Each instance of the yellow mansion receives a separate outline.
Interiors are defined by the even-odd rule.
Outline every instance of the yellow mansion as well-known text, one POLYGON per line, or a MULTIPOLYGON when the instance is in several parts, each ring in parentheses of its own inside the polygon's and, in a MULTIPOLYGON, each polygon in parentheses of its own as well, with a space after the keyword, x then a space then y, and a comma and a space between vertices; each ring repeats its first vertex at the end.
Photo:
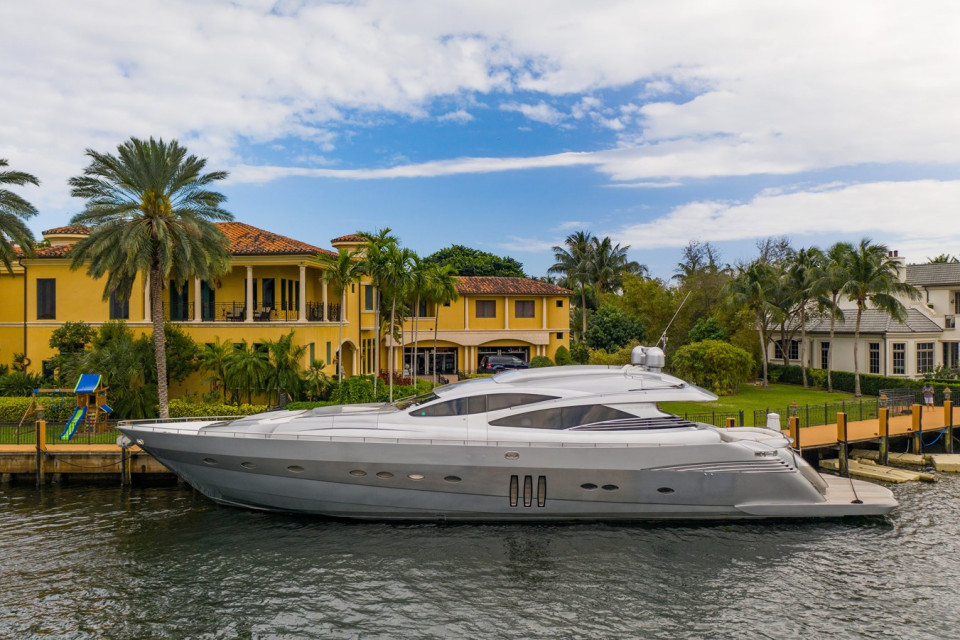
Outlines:
MULTIPOLYGON (((275 339, 293 330, 295 343, 306 346, 308 358, 334 363, 340 317, 343 313, 343 370, 345 375, 374 373, 375 325, 375 290, 367 280, 347 287, 342 298, 336 287, 326 282, 318 254, 331 251, 238 222, 218 224, 229 239, 233 258, 230 272, 215 284, 197 280, 180 287, 170 282, 163 295, 166 317, 179 325, 199 344, 216 340, 255 343, 275 339)), ((395 370, 411 370, 416 323, 418 374, 429 374, 434 360, 434 328, 437 332, 436 366, 439 373, 473 372, 484 355, 513 354, 527 360, 540 354, 553 357, 559 345, 569 347, 569 290, 529 278, 458 277, 460 299, 446 306, 422 305, 416 322, 409 318, 404 325, 403 350, 395 349, 395 370)), ((0 364, 11 364, 15 353, 24 353, 29 361, 28 371, 40 373, 54 353, 48 344, 52 331, 67 321, 83 321, 94 326, 115 319, 125 320, 133 329, 151 332, 149 290, 141 279, 129 300, 103 300, 104 281, 95 281, 82 269, 70 270, 69 247, 88 233, 86 227, 70 226, 47 230, 42 234, 49 245, 37 248, 36 257, 19 259, 12 274, 0 271, 0 364)), ((362 244, 360 236, 348 235, 331 240, 334 248, 358 249, 362 244)), ((388 336, 380 340, 380 369, 387 370, 388 336)))

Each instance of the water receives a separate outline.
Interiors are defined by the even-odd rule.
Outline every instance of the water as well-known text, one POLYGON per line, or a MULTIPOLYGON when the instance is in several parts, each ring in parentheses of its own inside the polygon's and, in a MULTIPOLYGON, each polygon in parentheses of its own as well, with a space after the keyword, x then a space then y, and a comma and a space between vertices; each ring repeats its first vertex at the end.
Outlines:
POLYGON ((957 638, 960 633, 960 526, 960 478, 945 478, 938 486, 911 484, 894 488, 902 507, 889 519, 829 522, 674 525, 477 526, 360 524, 264 514, 216 506, 190 490, 174 488, 120 488, 86 485, 0 488, 0 637, 5 638, 568 638, 957 638))

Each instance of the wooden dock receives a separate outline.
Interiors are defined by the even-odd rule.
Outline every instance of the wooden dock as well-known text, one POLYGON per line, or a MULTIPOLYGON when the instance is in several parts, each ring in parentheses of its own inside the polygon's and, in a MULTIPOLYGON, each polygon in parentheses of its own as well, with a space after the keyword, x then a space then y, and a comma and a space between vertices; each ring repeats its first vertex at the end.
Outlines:
MULTIPOLYGON (((960 409, 955 408, 948 401, 945 407, 937 407, 933 409, 920 409, 920 405, 916 405, 910 414, 891 417, 887 418, 888 424, 887 437, 910 436, 917 436, 922 433, 939 431, 949 425, 957 425, 960 418, 960 409)), ((838 425, 828 424, 801 428, 797 437, 793 428, 782 429, 784 434, 794 439, 794 445, 800 449, 826 447, 836 447, 841 440, 838 431, 838 425)), ((846 443, 852 443, 870 441, 876 441, 883 436, 882 420, 877 418, 872 420, 850 421, 846 424, 846 443)))

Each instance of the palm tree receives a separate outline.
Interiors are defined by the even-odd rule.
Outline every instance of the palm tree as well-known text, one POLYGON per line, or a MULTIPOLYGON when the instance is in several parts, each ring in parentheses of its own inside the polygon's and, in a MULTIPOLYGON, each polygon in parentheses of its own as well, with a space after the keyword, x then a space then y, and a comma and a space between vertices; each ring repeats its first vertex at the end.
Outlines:
POLYGON ((429 268, 427 281, 426 294, 428 298, 436 307, 436 316, 434 324, 434 338, 433 361, 432 369, 434 387, 437 383, 436 356, 437 352, 439 313, 441 307, 460 298, 456 285, 458 281, 454 274, 455 270, 449 265, 441 265, 432 262, 429 268))
POLYGON ((380 274, 380 283, 385 294, 389 296, 391 300, 390 332, 391 336, 389 351, 389 401, 393 403, 393 379, 395 361, 393 332, 396 326, 396 303, 398 298, 403 299, 405 292, 409 290, 409 285, 414 253, 410 249, 401 248, 396 244, 391 244, 385 249, 384 260, 380 274))
POLYGON ((822 297, 821 306, 825 308, 830 316, 830 329, 827 353, 827 390, 832 393, 832 374, 833 354, 835 350, 835 324, 838 319, 844 322, 845 316, 838 304, 841 291, 847 279, 845 273, 849 261, 849 257, 854 251, 853 246, 846 242, 837 242, 828 249, 824 255, 819 277, 813 284, 813 290, 817 295, 822 297), (825 297, 829 293, 829 302, 825 297))
POLYGON ((346 287, 359 281, 363 271, 363 264, 357 259, 358 253, 341 248, 337 255, 320 254, 318 258, 324 269, 324 279, 338 288, 340 299, 339 328, 337 354, 337 365, 338 381, 342 381, 343 375, 342 354, 344 315, 343 310, 346 287))
POLYGON ((643 277, 647 272, 647 266, 629 260, 627 254, 630 246, 614 245, 609 237, 601 239, 594 237, 592 242, 593 260, 593 275, 597 293, 606 293, 621 290, 624 275, 631 274, 643 277))
POLYGON ((556 263, 548 269, 548 273, 564 275, 571 289, 579 285, 581 296, 581 314, 582 318, 581 339, 585 336, 587 328, 586 309, 586 287, 593 282, 594 264, 593 237, 591 233, 584 231, 579 231, 568 236, 564 241, 565 247, 557 246, 553 247, 556 263))
POLYGON ((203 380, 212 384, 215 390, 220 389, 222 401, 226 403, 226 368, 229 356, 234 350, 233 343, 229 340, 222 342, 217 336, 214 343, 206 343, 201 347, 198 358, 200 369, 212 373, 211 377, 203 380))
POLYGON ((409 283, 413 300, 413 349, 411 370, 415 386, 416 385, 418 345, 418 333, 421 301, 425 299, 425 294, 429 284, 430 266, 413 253, 411 271, 409 277, 409 283))
POLYGON ((308 370, 304 372, 303 377, 308 389, 308 393, 311 400, 316 400, 320 398, 329 387, 331 383, 329 376, 325 372, 326 363, 322 360, 315 360, 312 361, 308 370))
POLYGON ((91 226, 90 234, 73 246, 71 268, 77 269, 86 263, 88 274, 97 279, 106 275, 105 300, 113 294, 122 299, 130 297, 136 276, 143 274, 149 280, 154 349, 156 356, 160 418, 169 418, 163 306, 164 284, 170 280, 184 282, 195 277, 211 281, 227 272, 230 259, 228 240, 214 222, 232 220, 234 216, 220 207, 226 197, 207 188, 213 183, 226 178, 228 173, 222 171, 203 173, 207 160, 191 155, 176 141, 131 139, 119 145, 116 156, 86 149, 90 162, 82 175, 70 179, 71 195, 87 200, 84 210, 72 218, 71 223, 91 226))
POLYGON ((869 304, 875 308, 888 314, 895 320, 902 321, 906 319, 906 308, 895 296, 899 295, 915 300, 920 298, 920 293, 915 287, 899 280, 900 268, 899 262, 889 257, 887 247, 882 244, 874 244, 864 237, 849 255, 845 273, 845 281, 840 292, 857 305, 854 344, 855 396, 861 397, 861 389, 859 373, 858 349, 860 325, 863 312, 869 304))
POLYGON ((263 344, 271 359, 271 368, 267 376, 268 402, 270 389, 276 389, 278 395, 277 400, 278 405, 283 404, 282 395, 285 391, 292 400, 298 397, 301 383, 301 370, 300 361, 306 352, 306 346, 293 344, 294 330, 275 340, 265 340, 263 344))
POLYGON ((821 276, 821 266, 824 260, 823 254, 817 247, 805 248, 796 252, 791 258, 787 266, 787 278, 794 297, 799 314, 799 326, 801 334, 799 357, 801 364, 803 386, 808 388, 806 350, 806 328, 807 314, 812 304, 816 302, 817 295, 814 286, 821 276))
POLYGON ((728 304, 738 307, 746 307, 753 312, 758 333, 763 374, 763 386, 768 387, 768 366, 766 352, 769 328, 779 312, 770 300, 776 286, 776 274, 770 264, 760 260, 756 260, 740 270, 739 274, 724 287, 724 294, 727 298, 728 304))
MULTIPOLYGON (((9 190, 2 188, 3 185, 14 185, 21 186, 28 184, 39 186, 39 179, 26 172, 0 170, 0 260, 6 268, 8 273, 12 273, 12 263, 16 256, 12 245, 16 243, 27 256, 32 254, 34 246, 34 237, 24 221, 38 213, 35 207, 23 198, 9 190)), ((0 168, 7 167, 9 162, 5 159, 0 158, 0 168)))
POLYGON ((239 404, 240 393, 245 390, 247 394, 247 404, 252 404, 252 394, 263 389, 270 370, 269 355, 265 349, 259 348, 250 348, 244 338, 228 356, 225 370, 226 378, 225 382, 231 389, 235 389, 235 401, 239 404))
POLYGON ((363 258, 361 262, 363 273, 372 279, 375 292, 374 300, 375 312, 374 367, 375 371, 374 380, 374 396, 376 396, 380 357, 380 318, 381 310, 380 306, 381 290, 380 281, 385 268, 385 253, 388 247, 397 244, 398 238, 391 234, 391 229, 387 227, 372 233, 368 232, 358 232, 358 234, 366 240, 362 250, 363 258))

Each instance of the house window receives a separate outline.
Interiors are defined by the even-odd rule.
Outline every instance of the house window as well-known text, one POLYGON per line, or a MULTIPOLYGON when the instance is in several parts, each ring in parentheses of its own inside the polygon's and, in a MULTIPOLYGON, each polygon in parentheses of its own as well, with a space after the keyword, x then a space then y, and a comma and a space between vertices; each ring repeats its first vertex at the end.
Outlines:
POLYGON ((364 286, 364 310, 369 311, 374 311, 374 289, 371 285, 364 286))
POLYGON ((821 342, 820 357, 821 362, 820 367, 822 369, 829 369, 829 363, 830 343, 827 341, 821 342))
POLYGON ((496 318, 496 300, 476 300, 476 318, 496 318))
POLYGON ((276 282, 274 278, 264 278, 262 281, 262 306, 269 309, 273 309, 275 306, 275 301, 276 299, 275 294, 276 282))
POLYGON ((189 319, 189 306, 188 287, 186 282, 181 287, 176 281, 170 280, 170 304, 169 319, 173 321, 185 321, 189 319))
MULTIPOLYGON (((788 347, 789 357, 790 360, 799 360, 799 341, 795 340, 791 340, 788 347)), ((783 359, 783 353, 780 341, 774 343, 775 345, 775 358, 783 359)))
POLYGON ((874 374, 880 374, 880 343, 869 343, 869 373, 874 374))
POLYGON ((535 318, 535 302, 532 300, 517 300, 515 303, 515 318, 535 318))
POLYGON ((129 298, 120 299, 115 291, 110 294, 109 309, 109 316, 111 320, 125 320, 129 319, 129 298))
POLYGON ((556 303, 556 307, 558 308, 562 308, 563 306, 563 300, 557 300, 556 303))
POLYGON ((564 333, 562 332, 558 332, 556 333, 556 337, 558 340, 562 340, 563 338, 564 333))
POLYGON ((328 340, 326 343, 326 360, 327 364, 332 363, 332 343, 328 340))
POLYGON ((215 287, 213 287, 206 281, 201 281, 201 319, 204 321, 211 321, 215 319, 216 313, 216 302, 215 287))
POLYGON ((960 314, 960 291, 953 292, 953 298, 954 314, 960 314))
POLYGON ((905 365, 905 361, 906 347, 905 343, 895 343, 892 345, 893 363, 893 375, 904 375, 906 370, 905 365))
POLYGON ((934 366, 934 342, 926 342, 924 343, 917 343, 917 373, 922 374, 933 370, 934 366))
POLYGON ((37 279, 37 319, 56 319, 56 280, 52 278, 37 279))

